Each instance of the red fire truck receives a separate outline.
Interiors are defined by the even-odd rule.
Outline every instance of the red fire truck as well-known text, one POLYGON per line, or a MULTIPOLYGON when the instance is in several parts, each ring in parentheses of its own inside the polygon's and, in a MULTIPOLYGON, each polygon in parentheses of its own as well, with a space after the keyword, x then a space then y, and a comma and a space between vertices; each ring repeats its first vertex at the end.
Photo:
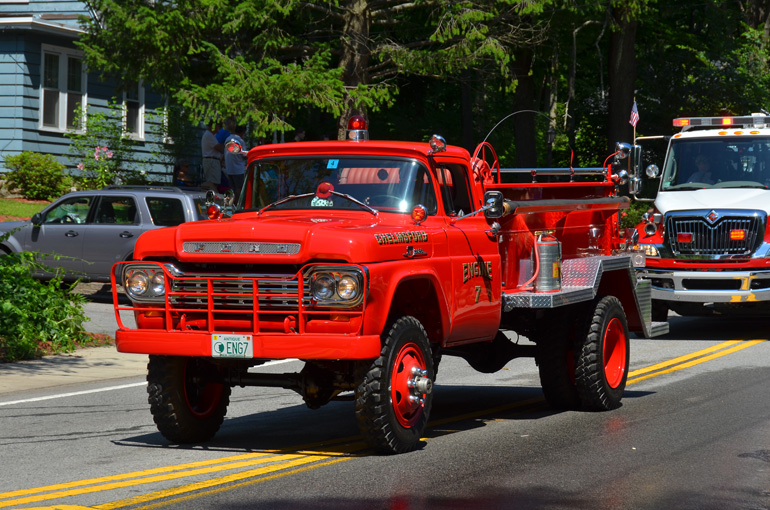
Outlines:
POLYGON ((233 386, 268 386, 295 389, 311 409, 344 397, 353 400, 361 433, 378 453, 398 453, 416 449, 428 421, 437 369, 442 356, 460 356, 480 372, 493 373, 518 356, 536 359, 546 400, 555 408, 607 410, 620 406, 629 367, 629 330, 648 337, 667 331, 667 324, 650 322, 650 283, 637 281, 631 256, 623 250, 634 242, 619 235, 618 214, 629 202, 616 193, 621 178, 608 166, 585 182, 540 182, 534 172, 525 183, 504 183, 492 145, 482 143, 473 156, 434 135, 428 143, 369 140, 364 118, 352 118, 347 140, 257 146, 248 152, 248 169, 242 195, 232 216, 211 204, 208 220, 147 232, 136 243, 135 260, 115 265, 112 291, 118 323, 117 348, 122 352, 149 354, 148 388, 151 411, 159 431, 173 443, 205 442, 222 425, 233 386), (305 362, 299 373, 269 374, 250 369, 271 360, 296 358, 305 362), (118 286, 124 287, 131 306, 118 302, 118 286), (123 314, 133 315, 137 328, 127 328, 123 314), (512 333, 525 336, 532 342, 511 342, 512 333))

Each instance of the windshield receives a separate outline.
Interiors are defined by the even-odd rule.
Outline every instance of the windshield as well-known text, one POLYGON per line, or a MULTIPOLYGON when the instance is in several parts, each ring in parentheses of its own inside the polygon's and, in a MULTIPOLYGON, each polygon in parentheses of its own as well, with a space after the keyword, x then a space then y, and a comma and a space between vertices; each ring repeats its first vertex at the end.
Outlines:
POLYGON ((436 199, 429 172, 424 166, 414 160, 403 160, 350 157, 323 158, 269 159, 256 161, 248 170, 246 181, 246 191, 240 205, 242 209, 260 209, 274 203, 273 209, 310 209, 361 210, 363 204, 379 211, 407 213, 416 205, 421 204, 427 208, 429 214, 436 214, 436 199), (298 198, 281 201, 291 196, 298 198), (339 195, 348 195, 352 200, 339 195))
POLYGON ((766 188, 770 182, 770 137, 751 137, 742 138, 730 137, 673 140, 664 166, 662 190, 681 190, 711 188, 766 188))

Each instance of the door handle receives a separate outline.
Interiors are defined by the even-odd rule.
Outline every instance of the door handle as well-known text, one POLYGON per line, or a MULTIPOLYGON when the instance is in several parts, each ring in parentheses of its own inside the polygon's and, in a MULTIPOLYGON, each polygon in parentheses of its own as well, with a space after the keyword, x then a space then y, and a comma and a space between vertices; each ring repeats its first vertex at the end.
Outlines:
POLYGON ((66 237, 75 237, 79 235, 78 232, 70 230, 71 231, 67 231, 65 234, 66 237))
POLYGON ((135 235, 130 232, 126 231, 123 232, 118 235, 122 238, 130 238, 134 236, 135 235))

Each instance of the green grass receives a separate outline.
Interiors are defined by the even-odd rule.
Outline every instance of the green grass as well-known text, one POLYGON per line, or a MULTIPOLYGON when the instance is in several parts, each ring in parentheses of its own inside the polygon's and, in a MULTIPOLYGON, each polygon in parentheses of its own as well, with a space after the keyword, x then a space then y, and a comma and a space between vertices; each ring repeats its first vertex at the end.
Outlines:
POLYGON ((0 199, 0 215, 5 215, 19 217, 30 217, 41 210, 49 204, 47 202, 29 203, 20 202, 15 200, 4 199, 0 199))

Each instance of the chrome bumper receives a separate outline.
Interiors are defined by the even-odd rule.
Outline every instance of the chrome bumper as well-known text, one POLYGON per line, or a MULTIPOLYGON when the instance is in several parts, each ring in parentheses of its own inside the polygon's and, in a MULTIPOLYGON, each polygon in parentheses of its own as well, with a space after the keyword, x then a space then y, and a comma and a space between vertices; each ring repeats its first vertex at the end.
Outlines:
POLYGON ((770 270, 738 271, 678 271, 651 269, 642 269, 637 271, 638 278, 649 280, 652 284, 652 300, 707 303, 738 303, 764 301, 770 301, 770 270))

